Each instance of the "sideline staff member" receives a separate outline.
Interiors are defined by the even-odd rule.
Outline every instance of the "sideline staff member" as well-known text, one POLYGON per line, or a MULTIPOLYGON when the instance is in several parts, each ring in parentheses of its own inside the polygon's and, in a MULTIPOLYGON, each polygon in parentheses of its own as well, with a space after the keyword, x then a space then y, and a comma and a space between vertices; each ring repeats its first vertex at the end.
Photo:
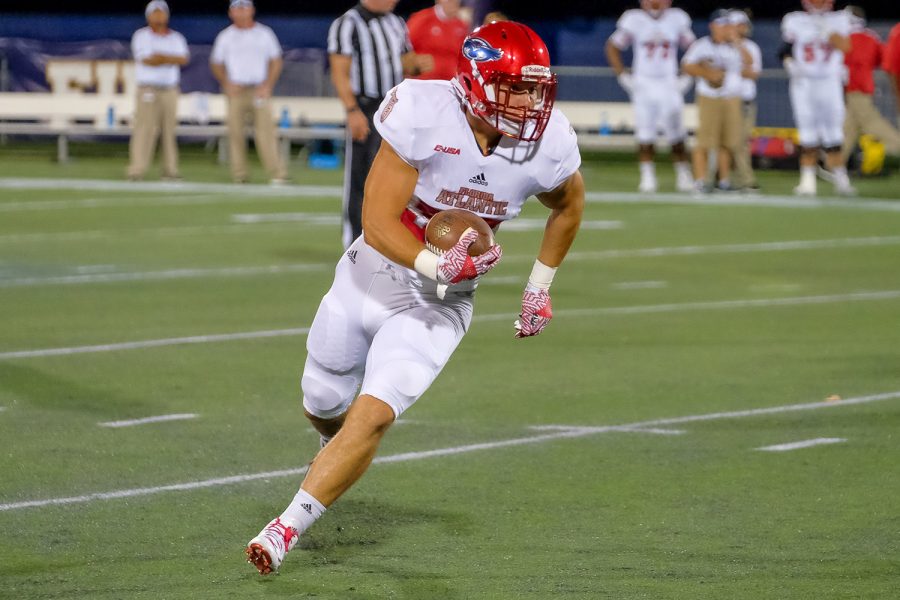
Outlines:
POLYGON ((273 184, 285 183, 287 179, 286 168, 278 154, 276 132, 270 101, 273 88, 282 70, 282 49, 274 33, 269 27, 254 21, 255 9, 252 0, 231 0, 228 14, 233 24, 219 33, 215 40, 209 65, 227 98, 227 124, 232 178, 237 183, 246 183, 248 176, 244 128, 247 117, 252 116, 254 123, 254 137, 258 154, 273 184))
POLYGON ((412 51, 406 24, 391 12, 399 0, 361 0, 359 4, 349 10, 333 22, 328 32, 328 47, 331 78, 338 96, 346 109, 348 138, 346 142, 342 241, 345 249, 361 234, 363 191, 368 172, 381 143, 381 137, 374 128, 373 117, 383 98, 407 75, 416 75, 434 69, 434 61, 430 55, 419 55, 412 51))
POLYGON ((137 87, 133 127, 129 147, 130 163, 128 169, 128 179, 139 180, 145 175, 153 156, 158 135, 161 143, 163 179, 176 180, 180 178, 178 167, 178 153, 175 129, 177 125, 177 103, 179 94, 180 68, 189 61, 189 50, 184 36, 168 27, 170 12, 165 0, 153 0, 147 4, 145 11, 148 26, 135 31, 131 41, 132 52, 135 62, 135 75, 137 87))

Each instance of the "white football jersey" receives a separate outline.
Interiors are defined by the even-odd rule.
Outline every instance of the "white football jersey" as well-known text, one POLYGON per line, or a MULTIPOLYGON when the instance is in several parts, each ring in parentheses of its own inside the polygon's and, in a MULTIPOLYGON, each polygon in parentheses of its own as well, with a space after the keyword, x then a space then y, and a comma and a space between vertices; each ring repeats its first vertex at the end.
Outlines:
POLYGON ((655 18, 643 9, 631 9, 622 14, 610 39, 615 46, 621 50, 631 46, 633 50, 632 73, 637 77, 674 78, 678 75, 678 63, 677 56, 679 47, 686 48, 696 39, 691 27, 691 19, 681 8, 667 8, 655 18))
POLYGON ((518 216, 525 201, 530 196, 555 189, 579 168, 581 161, 575 133, 566 117, 555 108, 541 138, 535 142, 524 142, 503 136, 494 151, 486 157, 482 154, 466 119, 465 106, 450 81, 428 80, 404 80, 386 96, 374 118, 376 128, 383 138, 403 160, 418 170, 419 175, 414 194, 419 201, 436 210, 460 208, 476 213, 493 226, 518 216))
POLYGON ((813 78, 842 77, 844 65, 844 53, 830 45, 827 40, 832 32, 848 37, 851 29, 849 14, 844 11, 833 11, 820 14, 813 14, 803 11, 797 11, 786 14, 782 21, 781 28, 784 41, 793 45, 792 52, 797 76, 813 78))

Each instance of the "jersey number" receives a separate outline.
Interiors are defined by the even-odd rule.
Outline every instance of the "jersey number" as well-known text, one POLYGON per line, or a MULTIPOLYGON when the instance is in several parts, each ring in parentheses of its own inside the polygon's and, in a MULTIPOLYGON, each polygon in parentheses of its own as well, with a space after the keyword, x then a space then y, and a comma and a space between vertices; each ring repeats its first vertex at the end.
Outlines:
POLYGON ((659 51, 659 58, 664 59, 668 57, 670 48, 670 43, 667 41, 659 43, 653 42, 647 42, 643 44, 646 50, 648 59, 654 59, 658 49, 659 51))
POLYGON ((816 47, 820 48, 822 52, 822 62, 828 62, 829 59, 833 50, 832 46, 829 44, 819 42, 821 43, 808 43, 803 46, 803 60, 806 62, 816 62, 816 47))

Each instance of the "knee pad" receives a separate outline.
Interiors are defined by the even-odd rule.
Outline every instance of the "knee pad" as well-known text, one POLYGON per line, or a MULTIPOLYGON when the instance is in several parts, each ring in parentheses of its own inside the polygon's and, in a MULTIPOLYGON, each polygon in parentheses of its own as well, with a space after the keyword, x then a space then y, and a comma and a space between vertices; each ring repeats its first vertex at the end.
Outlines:
POLYGON ((361 383, 362 373, 352 372, 340 373, 328 369, 316 361, 312 357, 308 357, 301 380, 301 386, 303 393, 303 406, 310 414, 323 419, 329 419, 341 415, 347 410, 354 399, 361 383))

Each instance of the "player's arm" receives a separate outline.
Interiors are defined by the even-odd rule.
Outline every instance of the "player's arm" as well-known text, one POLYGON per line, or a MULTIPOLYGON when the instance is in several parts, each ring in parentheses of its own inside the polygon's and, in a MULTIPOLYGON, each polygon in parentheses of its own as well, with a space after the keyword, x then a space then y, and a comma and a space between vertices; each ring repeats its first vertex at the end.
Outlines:
POLYGON ((606 57, 609 65, 614 71, 617 76, 621 75, 625 70, 624 64, 622 58, 622 52, 615 44, 611 38, 606 41, 605 50, 606 57))
POLYGON ((581 222, 584 207, 585 195, 584 183, 580 171, 576 171, 569 178, 554 190, 539 194, 538 199, 551 210, 545 229, 539 253, 537 258, 543 264, 549 267, 558 267, 562 262, 575 238, 581 222))
POLYGON ((363 232, 366 243, 391 260, 408 267, 441 284, 451 284, 482 275, 494 267, 500 260, 502 253, 499 245, 495 245, 482 255, 475 257, 468 256, 468 248, 479 236, 472 230, 460 237, 456 245, 439 256, 428 250, 401 221, 401 217, 414 193, 419 174, 417 170, 404 161, 388 143, 383 140, 366 180, 362 216, 363 232))
POLYGON ((568 252, 580 226, 584 204, 584 185, 581 173, 577 171, 562 184, 552 191, 537 195, 539 200, 551 210, 545 229, 539 253, 523 293, 521 310, 514 324, 516 339, 539 335, 549 323, 552 316, 552 308, 549 290, 556 271, 568 252))
POLYGON ((413 195, 418 177, 418 171, 402 159, 387 142, 383 141, 370 169, 365 185, 362 212, 362 225, 366 243, 388 258, 409 268, 413 268, 416 257, 425 247, 407 228, 401 221, 401 217, 413 195))
POLYGON ((851 40, 849 36, 843 35, 835 32, 831 32, 828 37, 828 42, 832 47, 845 53, 849 52, 851 49, 851 40))

